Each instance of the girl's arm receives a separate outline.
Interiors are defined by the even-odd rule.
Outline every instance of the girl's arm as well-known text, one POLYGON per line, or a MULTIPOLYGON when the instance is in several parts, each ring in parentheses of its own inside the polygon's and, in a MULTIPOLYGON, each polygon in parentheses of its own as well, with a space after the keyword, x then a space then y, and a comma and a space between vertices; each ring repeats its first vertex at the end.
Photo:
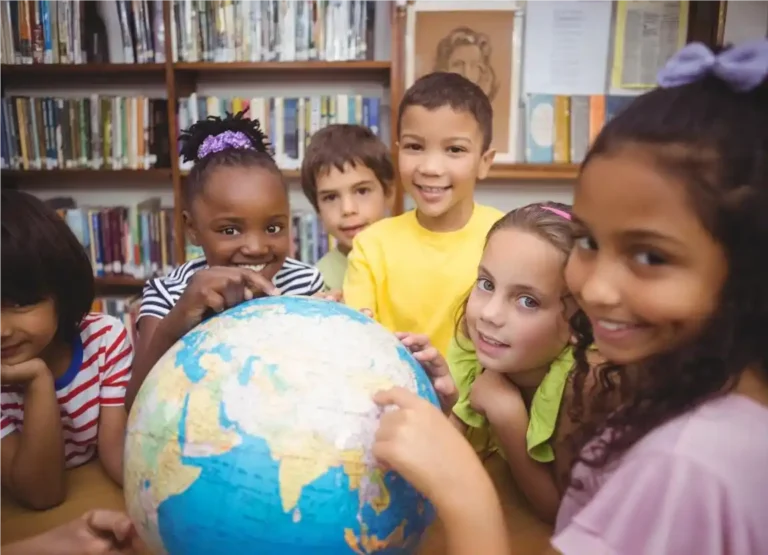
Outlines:
POLYGON ((179 335, 173 331, 173 325, 167 321, 170 314, 163 319, 151 316, 145 316, 138 321, 137 328, 137 341, 131 377, 127 386, 125 396, 125 408, 128 413, 144 380, 157 361, 169 350, 178 339, 179 335))
POLYGON ((505 377, 497 372, 485 371, 473 383, 470 399, 473 407, 486 416, 503 452, 516 483, 528 500, 537 516, 548 523, 554 523, 560 501, 560 495, 553 475, 548 466, 532 459, 527 450, 526 435, 529 423, 528 412, 519 390, 505 377))
MULTIPOLYGON (((59 505, 65 500, 64 453, 64 444, 59 405, 57 399, 53 376, 45 363, 39 359, 35 359, 13 366, 2 366, 2 383, 14 383, 24 387, 23 398, 15 399, 23 404, 24 424, 21 430, 8 431, 10 425, 3 414, 3 438, 0 446, 2 474, 2 483, 19 502, 33 509, 42 510, 59 505)), ((7 408, 10 394, 2 393, 3 413, 7 408)))
POLYGON ((554 478, 548 465, 534 460, 527 451, 526 435, 528 423, 528 416, 523 407, 523 414, 516 415, 513 410, 502 408, 498 413, 492 412, 487 413, 491 428, 497 437, 514 480, 528 500, 537 516, 548 523, 554 523, 560 503, 560 495, 554 478))
POLYGON ((377 394, 374 399, 380 406, 395 405, 399 410, 385 412, 381 418, 373 449, 374 456, 382 463, 398 472, 433 503, 445 529, 449 555, 508 555, 510 550, 503 514, 493 483, 470 445, 435 406, 402 388, 394 388, 377 394))
POLYGON ((133 357, 133 349, 124 326, 117 320, 113 320, 111 329, 105 338, 107 355, 102 369, 100 369, 101 381, 99 393, 100 403, 100 411, 97 441, 99 457, 107 475, 120 486, 123 482, 123 453, 127 416, 124 404, 126 388, 130 380, 133 357))

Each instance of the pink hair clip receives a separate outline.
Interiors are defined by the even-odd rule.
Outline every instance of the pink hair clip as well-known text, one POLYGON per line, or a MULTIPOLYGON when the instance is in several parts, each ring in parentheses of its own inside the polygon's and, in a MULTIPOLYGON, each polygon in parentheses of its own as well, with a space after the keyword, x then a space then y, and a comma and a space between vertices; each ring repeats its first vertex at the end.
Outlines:
POLYGON ((548 206, 543 206, 542 208, 551 212, 565 219, 570 221, 572 219, 570 214, 560 209, 548 206))

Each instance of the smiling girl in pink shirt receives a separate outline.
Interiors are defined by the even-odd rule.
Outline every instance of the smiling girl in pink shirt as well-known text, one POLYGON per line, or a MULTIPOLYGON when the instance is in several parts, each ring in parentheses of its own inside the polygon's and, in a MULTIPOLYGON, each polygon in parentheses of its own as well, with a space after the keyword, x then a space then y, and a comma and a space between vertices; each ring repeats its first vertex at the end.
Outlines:
MULTIPOLYGON (((659 73, 659 88, 639 97, 602 130, 584 163, 575 192, 573 216, 577 238, 566 269, 566 281, 581 310, 572 321, 578 338, 571 384, 575 399, 570 411, 579 425, 569 441, 576 455, 569 488, 560 507, 550 552, 567 554, 768 554, 768 341, 768 87, 768 38, 715 53, 700 43, 689 44, 659 73), (586 364, 586 350, 594 342, 606 362, 593 368, 586 364), (623 394, 617 409, 613 401, 616 390, 623 394)), ((428 404, 401 390, 380 392, 377 402, 401 407, 384 415, 375 448, 376 456, 424 491, 434 501, 447 532, 450 553, 510 553, 496 493, 468 444, 428 404)))

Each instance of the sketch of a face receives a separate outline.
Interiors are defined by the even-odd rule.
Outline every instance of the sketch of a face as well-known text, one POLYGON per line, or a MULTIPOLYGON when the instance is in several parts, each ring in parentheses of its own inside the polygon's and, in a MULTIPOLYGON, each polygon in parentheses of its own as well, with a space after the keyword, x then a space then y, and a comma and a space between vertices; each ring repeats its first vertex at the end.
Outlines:
POLYGON ((487 69, 483 60, 480 49, 475 45, 459 45, 454 48, 449 57, 448 62, 448 69, 452 72, 458 73, 477 84, 484 80, 487 73, 487 69))
POLYGON ((498 90, 495 73, 490 63, 491 47, 487 36, 466 27, 461 27, 453 30, 438 43, 434 71, 446 71, 458 73, 478 85, 492 101, 498 90))

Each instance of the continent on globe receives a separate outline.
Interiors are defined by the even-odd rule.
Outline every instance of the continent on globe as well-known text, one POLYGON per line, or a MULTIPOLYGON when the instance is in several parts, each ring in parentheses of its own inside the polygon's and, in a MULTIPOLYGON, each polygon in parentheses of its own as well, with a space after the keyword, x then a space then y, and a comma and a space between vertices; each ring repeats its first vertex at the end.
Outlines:
POLYGON ((382 410, 371 401, 375 392, 396 385, 410 389, 438 406, 438 399, 424 370, 394 335, 370 318, 341 304, 325 300, 285 296, 250 300, 205 321, 182 338, 158 361, 143 384, 129 416, 125 452, 125 492, 127 509, 144 541, 154 553, 176 555, 253 552, 286 555, 310 553, 317 555, 411 553, 435 515, 428 502, 398 474, 379 469, 370 450, 382 410))

